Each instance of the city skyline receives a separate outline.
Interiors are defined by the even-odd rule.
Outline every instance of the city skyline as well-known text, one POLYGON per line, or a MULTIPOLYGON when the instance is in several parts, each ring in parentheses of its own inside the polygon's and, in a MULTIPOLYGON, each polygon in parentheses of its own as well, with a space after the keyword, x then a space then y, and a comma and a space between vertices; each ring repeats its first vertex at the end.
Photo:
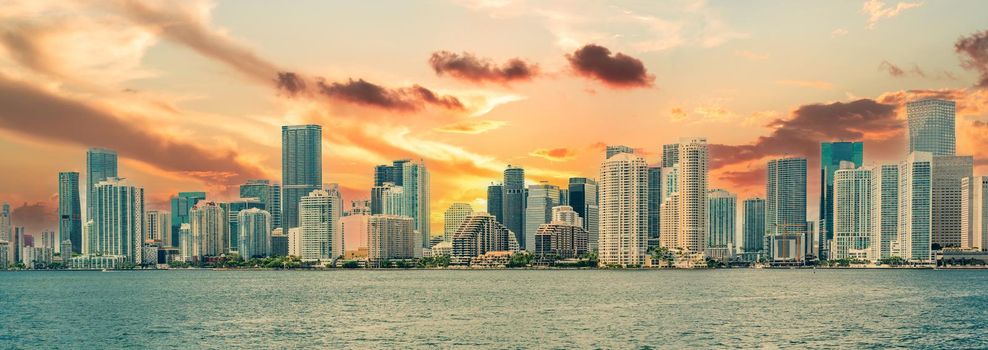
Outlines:
MULTIPOLYGON (((356 49, 335 56, 319 49, 287 49, 275 39, 291 29, 270 27, 271 34, 258 33, 245 19, 257 14, 258 7, 193 2, 170 9, 156 3, 110 3, 102 5, 58 4, 10 7, 6 13, 20 23, 46 25, 45 16, 83 7, 83 13, 104 15, 114 20, 96 24, 86 16, 52 28, 45 40, 21 33, 39 48, 36 62, 4 52, 3 97, 14 108, 2 114, 0 141, 12 160, 3 166, 10 179, 0 186, 0 197, 11 204, 30 232, 58 229, 55 177, 61 171, 87 172, 79 153, 93 146, 117 150, 121 175, 145 187, 148 209, 169 210, 168 199, 178 192, 207 192, 211 201, 235 200, 238 186, 248 179, 282 179, 277 129, 283 125, 322 125, 322 183, 339 183, 345 200, 369 198, 374 165, 401 159, 424 160, 434 181, 429 216, 433 232, 440 232, 444 208, 457 201, 485 209, 486 188, 510 164, 524 167, 526 186, 544 181, 563 188, 570 177, 594 177, 606 144, 630 146, 643 153, 648 164, 658 164, 662 146, 685 136, 705 136, 710 144, 710 188, 725 188, 741 198, 763 196, 766 160, 789 155, 808 158, 808 219, 817 217, 819 142, 865 141, 865 164, 902 160, 907 139, 904 101, 920 97, 948 97, 957 103, 957 153, 985 159, 981 129, 988 95, 976 86, 983 78, 982 24, 975 15, 980 3, 927 4, 899 12, 871 12, 859 4, 828 4, 818 19, 781 15, 796 5, 782 4, 764 13, 767 23, 788 23, 799 18, 805 36, 831 53, 822 73, 807 73, 779 62, 804 58, 796 53, 810 42, 783 51, 760 26, 745 22, 735 4, 697 2, 663 11, 620 4, 611 9, 579 5, 466 2, 424 5, 459 15, 485 27, 511 23, 535 33, 523 46, 512 48, 453 37, 441 44, 418 41, 394 48, 396 57, 380 63, 377 58, 351 64, 387 48, 372 41, 355 48, 340 38, 328 38, 332 47, 356 49), (640 63, 643 74, 626 80, 610 80, 579 60, 603 49, 640 63), (88 45, 122 42, 120 54, 100 56, 100 66, 80 55, 92 47, 65 47, 66 54, 56 57, 45 51, 70 35, 84 35, 88 45), (613 29, 599 22, 552 23, 553 18, 520 14, 534 6, 541 12, 580 15, 610 13, 628 28, 613 29), (664 36, 641 23, 681 23, 699 12, 718 25, 710 32, 687 26, 664 36), (386 106, 344 94, 363 82, 382 87, 394 97, 386 106), (955 19, 905 41, 892 39, 932 16, 948 13, 955 19), (206 43, 197 43, 167 30, 151 19, 164 19, 201 32, 206 43), (539 71, 515 79, 503 74, 502 63, 516 58, 539 71), (417 95, 397 88, 419 84, 448 104, 416 100, 417 95), (322 96, 288 83, 304 82, 308 88, 318 87, 317 75, 328 79, 324 86, 337 95, 322 96), (869 120, 858 127, 820 125, 828 117, 846 123, 859 117, 869 120), (123 140, 168 141, 172 149, 132 144, 123 140), (475 61, 488 68, 470 72, 453 63, 475 61), (59 133, 60 121, 79 128, 81 136, 59 133), (56 100, 60 117, 37 107, 56 100), (715 87, 699 86, 696 81, 711 80, 717 73, 723 77, 715 87), (91 33, 72 34, 72 25, 92 27, 91 33), (858 49, 860 43, 879 43, 877 50, 858 49), (214 82, 200 84, 202 66, 214 82), (716 64, 724 61, 736 64, 731 71, 716 64), (43 155, 44 162, 28 161, 31 155, 43 155), (86 102, 78 94, 98 96, 86 102), (733 132, 715 130, 732 124, 733 132)), ((365 33, 368 39, 382 38, 388 31, 406 29, 413 24, 398 21, 391 30, 365 33)), ((371 10, 364 5, 348 4, 334 12, 352 15, 371 10)), ((284 4, 283 13, 307 20, 300 8, 284 4)), ((513 38, 520 34, 510 31, 485 37, 513 38)), ((405 5, 395 6, 382 12, 401 11, 405 5)), ((429 30, 452 24, 436 22, 429 30)))

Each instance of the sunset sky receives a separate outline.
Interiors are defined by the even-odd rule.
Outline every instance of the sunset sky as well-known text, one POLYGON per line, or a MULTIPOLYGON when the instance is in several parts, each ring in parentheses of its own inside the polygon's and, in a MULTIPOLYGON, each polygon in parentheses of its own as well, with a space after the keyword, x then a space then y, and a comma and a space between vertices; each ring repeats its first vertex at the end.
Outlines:
POLYGON ((974 154, 980 175, 988 173, 988 1, 627 1, 288 1, 6 1, 0 3, 0 200, 15 206, 14 222, 30 231, 56 227, 57 172, 73 170, 84 173, 86 147, 116 148, 121 158, 119 174, 146 188, 149 209, 167 209, 167 198, 180 191, 207 191, 210 199, 233 199, 237 185, 253 177, 280 181, 280 125, 314 123, 323 125, 324 182, 342 184, 345 200, 368 198, 374 165, 401 158, 424 159, 432 174, 432 232, 441 232, 442 211, 453 201, 465 201, 483 210, 486 185, 499 179, 506 164, 524 166, 530 182, 545 180, 563 187, 571 176, 596 177, 606 143, 637 147, 650 163, 658 162, 661 145, 688 136, 706 136, 711 144, 711 188, 726 188, 743 198, 764 194, 765 161, 788 154, 809 157, 810 217, 816 218, 819 141, 865 141, 865 163, 896 161, 905 155, 903 102, 932 95, 958 101, 958 154, 974 154))

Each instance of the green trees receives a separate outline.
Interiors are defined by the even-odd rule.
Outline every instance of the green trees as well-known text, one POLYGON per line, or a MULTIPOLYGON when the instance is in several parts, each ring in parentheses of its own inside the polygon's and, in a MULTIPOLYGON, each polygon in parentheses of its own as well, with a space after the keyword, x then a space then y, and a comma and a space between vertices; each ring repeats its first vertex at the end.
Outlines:
POLYGON ((508 268, 523 267, 530 266, 534 257, 531 253, 525 252, 518 252, 513 254, 510 259, 507 265, 508 268))

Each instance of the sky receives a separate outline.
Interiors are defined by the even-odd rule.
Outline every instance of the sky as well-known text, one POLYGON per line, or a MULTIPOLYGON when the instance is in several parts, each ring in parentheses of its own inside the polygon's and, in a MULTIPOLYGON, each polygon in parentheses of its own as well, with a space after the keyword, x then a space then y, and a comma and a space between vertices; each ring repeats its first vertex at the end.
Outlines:
POLYGON ((433 232, 441 232, 442 212, 453 202, 467 202, 484 211, 487 184, 498 181, 506 165, 524 166, 529 183, 544 181, 565 187, 569 176, 597 177, 605 143, 633 146, 651 163, 658 163, 661 146, 684 137, 705 136, 711 146, 711 188, 725 188, 743 198, 764 195, 765 163, 785 155, 809 158, 809 217, 816 218, 820 141, 865 141, 865 164, 900 161, 906 153, 904 102, 933 96, 957 100, 958 154, 976 156, 976 175, 988 172, 988 22, 988 2, 971 0, 945 1, 553 1, 471 0, 326 2, 322 1, 72 1, 4 0, 0 6, 0 163, 0 200, 12 204, 15 223, 31 232, 56 228, 58 171, 84 171, 87 147, 108 147, 120 152, 120 175, 145 188, 148 209, 168 209, 167 199, 179 191, 206 191, 212 200, 235 199, 238 185, 253 177, 280 181, 280 125, 322 124, 324 183, 340 183, 346 201, 369 197, 374 165, 397 159, 422 159, 431 171, 433 232))

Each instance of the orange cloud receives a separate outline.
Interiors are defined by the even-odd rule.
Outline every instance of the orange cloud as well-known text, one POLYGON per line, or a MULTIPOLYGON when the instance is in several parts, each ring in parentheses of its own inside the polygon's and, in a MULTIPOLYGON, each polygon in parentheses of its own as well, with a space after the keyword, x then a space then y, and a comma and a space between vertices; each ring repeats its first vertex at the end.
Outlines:
POLYGON ((495 120, 479 119, 466 119, 437 128, 436 131, 450 133, 472 134, 473 135, 478 134, 497 129, 505 125, 508 122, 495 120))
POLYGON ((566 148, 555 148, 551 149, 542 148, 531 151, 528 155, 541 158, 551 161, 556 162, 560 162, 567 161, 576 157, 576 152, 570 149, 566 148))

